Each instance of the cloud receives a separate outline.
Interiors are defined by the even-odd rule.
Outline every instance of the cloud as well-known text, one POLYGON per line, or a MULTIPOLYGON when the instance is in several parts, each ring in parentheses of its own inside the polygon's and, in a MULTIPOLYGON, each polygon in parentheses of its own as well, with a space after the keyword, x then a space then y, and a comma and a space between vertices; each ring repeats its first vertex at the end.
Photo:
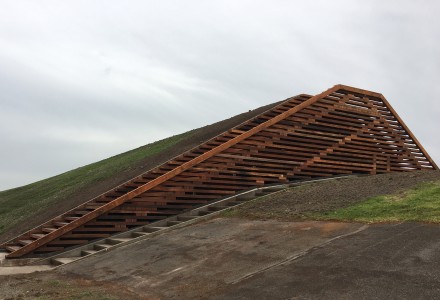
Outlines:
POLYGON ((112 0, 66 1, 25 1, 3 0, 0 15, 0 137, 2 141, 0 157, 5 158, 1 165, 0 189, 10 188, 44 178, 168 136, 218 121, 244 111, 301 93, 316 94, 339 82, 383 93, 435 159, 440 160, 440 142, 433 138, 439 125, 440 104, 436 98, 440 91, 438 83, 440 76, 440 21, 437 16, 440 5, 437 1, 314 1, 135 1, 125 2, 112 0))

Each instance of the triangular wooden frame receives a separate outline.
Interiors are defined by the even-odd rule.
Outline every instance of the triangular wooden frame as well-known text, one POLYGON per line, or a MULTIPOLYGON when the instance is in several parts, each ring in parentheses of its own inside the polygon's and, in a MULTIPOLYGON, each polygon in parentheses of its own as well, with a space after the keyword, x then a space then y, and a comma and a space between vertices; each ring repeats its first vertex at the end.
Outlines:
POLYGON ((75 236, 82 235, 77 230, 95 232, 100 231, 92 224, 97 224, 116 211, 126 212, 125 222, 126 230, 133 224, 142 224, 150 222, 148 216, 155 214, 147 204, 156 203, 156 212, 171 206, 178 207, 177 202, 195 206, 204 197, 206 201, 213 201, 251 187, 319 177, 353 174, 373 174, 397 171, 428 170, 439 168, 382 94, 342 85, 337 85, 316 96, 302 95, 288 99, 274 108, 232 129, 146 173, 139 176, 45 223, 0 246, 10 251, 7 257, 20 257, 27 254, 59 251, 67 247, 60 246, 61 241, 71 241, 70 246, 75 245, 75 236))

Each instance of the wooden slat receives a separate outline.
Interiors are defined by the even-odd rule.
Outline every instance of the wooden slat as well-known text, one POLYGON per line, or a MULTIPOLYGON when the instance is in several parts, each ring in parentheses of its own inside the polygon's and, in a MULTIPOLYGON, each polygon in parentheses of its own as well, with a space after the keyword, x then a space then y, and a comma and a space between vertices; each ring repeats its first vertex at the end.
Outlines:
POLYGON ((282 183, 287 181, 356 173, 365 174, 375 174, 397 171, 405 172, 420 169, 438 169, 435 164, 420 144, 381 94, 344 86, 338 85, 316 96, 302 95, 289 99, 270 110, 243 123, 150 171, 137 177, 22 235, 7 244, 12 251, 7 257, 19 257, 28 253, 42 253, 60 250, 60 245, 78 245, 98 236, 105 236, 176 214, 195 206, 263 184, 282 183), (43 232, 41 228, 53 226, 62 226, 56 230, 43 232), (30 240, 31 233, 36 240, 30 240))

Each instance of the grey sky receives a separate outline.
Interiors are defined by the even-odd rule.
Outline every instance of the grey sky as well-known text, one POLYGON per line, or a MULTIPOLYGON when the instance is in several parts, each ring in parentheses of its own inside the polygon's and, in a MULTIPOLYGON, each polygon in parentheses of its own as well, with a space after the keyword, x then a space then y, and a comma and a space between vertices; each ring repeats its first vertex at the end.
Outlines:
POLYGON ((45 1, 0 0, 0 190, 14 187, 45 178, 119 153, 165 137, 218 121, 244 111, 301 93, 316 94, 338 83, 350 85, 383 93, 436 161, 440 163, 440 143, 438 136, 440 109, 440 1, 327 1, 201 1, 125 1, 97 0, 45 1))

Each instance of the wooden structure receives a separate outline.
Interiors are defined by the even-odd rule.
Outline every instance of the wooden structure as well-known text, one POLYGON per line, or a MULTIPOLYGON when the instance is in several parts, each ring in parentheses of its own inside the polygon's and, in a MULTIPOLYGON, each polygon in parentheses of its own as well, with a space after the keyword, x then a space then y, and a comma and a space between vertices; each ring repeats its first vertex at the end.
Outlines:
POLYGON ((255 187, 314 178, 350 174, 373 174, 437 169, 437 166, 386 100, 381 94, 341 85, 337 85, 314 97, 304 94, 288 99, 275 107, 144 174, 129 181, 0 246, 9 251, 8 258, 36 255, 57 252, 139 226, 147 224, 224 197, 255 187))

